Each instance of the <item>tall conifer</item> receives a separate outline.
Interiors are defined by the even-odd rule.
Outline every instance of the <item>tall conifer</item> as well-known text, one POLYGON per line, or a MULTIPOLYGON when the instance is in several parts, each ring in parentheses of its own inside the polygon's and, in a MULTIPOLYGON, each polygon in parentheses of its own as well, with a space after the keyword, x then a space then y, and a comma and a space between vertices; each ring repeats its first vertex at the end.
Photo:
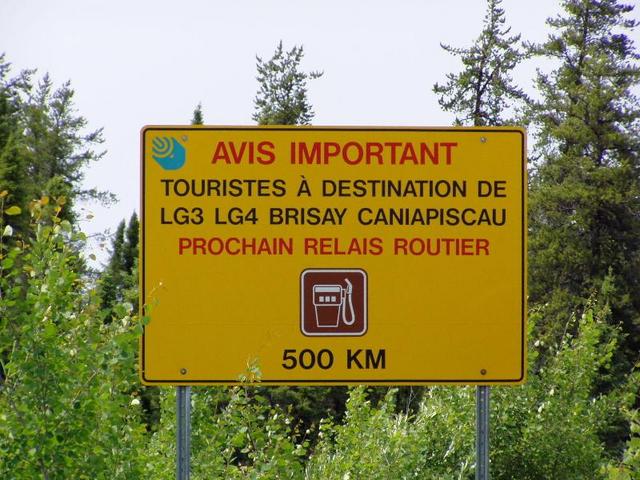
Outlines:
POLYGON ((88 123, 84 117, 77 114, 73 100, 74 92, 69 82, 65 82, 61 87, 55 88, 47 73, 35 89, 26 92, 28 100, 24 105, 22 113, 24 124, 24 141, 26 146, 28 170, 33 198, 39 198, 42 192, 53 197, 65 196, 68 201, 61 217, 74 221, 73 205, 76 199, 96 199, 108 201, 112 199, 112 195, 106 192, 84 189, 81 184, 84 177, 84 169, 92 162, 101 159, 105 153, 95 149, 103 142, 102 129, 86 131, 88 123))
POLYGON ((200 103, 199 102, 194 110, 193 115, 191 122, 192 125, 202 125, 204 124, 204 120, 202 108, 202 104, 200 103))
POLYGON ((307 80, 319 78, 323 73, 319 72, 305 72, 300 69, 300 64, 304 55, 303 46, 295 46, 289 51, 284 51, 282 42, 279 42, 273 57, 267 61, 257 56, 257 64, 259 89, 254 101, 255 107, 253 118, 259 125, 309 125, 314 116, 312 106, 307 97, 307 80))
POLYGON ((123 268, 125 248, 125 222, 123 219, 119 224, 112 240, 111 255, 107 266, 101 277, 100 286, 101 309, 105 309, 105 320, 110 321, 111 310, 115 305, 123 300, 124 290, 124 279, 125 273, 123 268))
POLYGON ((21 117, 21 112, 23 105, 21 94, 29 88, 31 71, 24 71, 16 77, 10 77, 10 63, 6 62, 4 54, 0 54, 0 192, 6 191, 5 204, 10 205, 16 205, 22 208, 22 213, 12 218, 11 224, 14 230, 14 238, 23 233, 28 225, 28 212, 26 206, 31 199, 31 180, 28 175, 24 138, 22 134, 23 124, 21 117))
POLYGON ((640 157, 640 106, 633 92, 640 79, 638 57, 628 33, 637 23, 627 17, 634 7, 612 0, 566 0, 562 2, 563 14, 546 22, 554 30, 545 43, 534 48, 535 54, 555 60, 559 66, 548 74, 538 74, 537 85, 542 100, 534 106, 533 114, 539 133, 538 153, 541 160, 531 182, 530 209, 530 301, 548 305, 547 325, 542 326, 555 338, 563 332, 572 306, 578 305, 595 292, 604 289, 611 304, 614 322, 622 322, 626 335, 629 354, 640 345, 640 157))
POLYGON ((433 90, 438 96, 439 105, 446 111, 456 113, 456 124, 463 125, 486 126, 502 125, 509 122, 508 113, 518 102, 526 98, 524 92, 515 85, 511 76, 512 70, 524 59, 524 53, 519 50, 520 35, 509 36, 511 28, 505 26, 504 10, 500 6, 503 0, 489 0, 483 23, 483 30, 470 48, 460 48, 442 44, 442 48, 460 59, 464 68, 460 72, 447 74, 447 82, 442 85, 435 83, 433 90))

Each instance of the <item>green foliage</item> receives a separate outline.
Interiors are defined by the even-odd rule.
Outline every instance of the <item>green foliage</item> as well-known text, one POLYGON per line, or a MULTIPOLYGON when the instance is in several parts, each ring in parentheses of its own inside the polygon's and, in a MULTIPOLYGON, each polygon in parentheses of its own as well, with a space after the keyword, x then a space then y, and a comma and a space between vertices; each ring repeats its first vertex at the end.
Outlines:
MULTIPOLYGON (((7 201, 20 206, 25 207, 30 199, 29 192, 26 160, 23 155, 24 147, 23 136, 21 132, 22 125, 21 116, 21 111, 23 103, 19 93, 28 88, 30 72, 24 72, 16 78, 9 78, 10 64, 6 62, 4 53, 0 57, 0 191, 8 192, 7 201)), ((27 228, 29 220, 28 213, 23 213, 18 219, 14 219, 13 226, 16 236, 27 228)))
MULTIPOLYGON (((518 388, 494 389, 494 423, 492 447, 492 468, 496 471, 495 478, 513 478, 524 479, 554 478, 573 479, 596 478, 595 473, 607 458, 601 436, 617 414, 619 408, 631 400, 617 391, 608 395, 598 394, 599 376, 610 369, 612 356, 616 348, 616 336, 607 324, 608 308, 593 306, 575 322, 577 334, 566 334, 560 344, 551 348, 544 357, 538 353, 545 348, 538 339, 530 347, 530 374, 527 384, 518 388)), ((535 311, 531 319, 533 325, 544 315, 544 311, 535 311)))
POLYGON ((372 478, 387 479, 419 478, 432 479, 444 479, 465 478, 470 471, 473 461, 473 394, 471 388, 436 388, 428 390, 418 413, 414 419, 402 413, 395 414, 395 389, 391 389, 376 408, 368 398, 366 390, 361 387, 350 391, 344 425, 335 425, 329 422, 323 424, 321 428, 321 440, 307 467, 307 478, 314 479, 372 478))
POLYGON ((510 28, 505 28, 504 10, 500 8, 501 0, 488 0, 482 31, 472 47, 466 48, 455 48, 448 45, 441 45, 448 53, 461 58, 463 69, 459 74, 448 74, 445 85, 435 84, 433 90, 439 97, 439 104, 446 111, 451 111, 457 113, 456 124, 471 124, 475 126, 494 125, 502 125, 509 122, 504 116, 506 110, 513 106, 513 102, 526 99, 524 92, 513 84, 511 72, 524 58, 524 54, 518 50, 517 45, 521 35, 509 36, 510 28))
POLYGON ((123 270, 131 274, 133 272, 138 260, 139 227, 139 221, 136 212, 133 212, 129 220, 125 234, 123 250, 123 270))
MULTIPOLYGON (((10 201, 22 207, 25 212, 29 201, 44 194, 51 197, 65 197, 69 206, 81 199, 101 200, 107 203, 113 200, 112 194, 95 190, 85 190, 81 186, 85 168, 92 162, 100 160, 105 153, 94 150, 103 143, 102 130, 87 131, 88 120, 76 113, 73 99, 74 93, 69 81, 56 89, 49 76, 45 75, 34 87, 33 80, 34 70, 25 70, 15 77, 9 77, 10 66, 0 54, 0 191, 6 190, 10 192, 10 201)), ((16 232, 21 232, 28 227, 29 216, 25 213, 16 224, 16 232)), ((73 224, 76 220, 73 208, 67 208, 61 214, 73 224)))
POLYGON ((68 220, 61 220, 63 200, 51 204, 46 196, 32 205, 33 240, 11 248, 5 259, 11 259, 0 277, 0 318, 7 319, 0 334, 0 347, 9 353, 3 363, 4 378, 0 392, 0 477, 16 479, 48 478, 53 479, 141 478, 140 449, 144 445, 138 400, 129 394, 137 380, 133 368, 137 337, 135 321, 126 307, 120 308, 118 320, 106 327, 97 315, 96 296, 77 272, 77 255, 72 243, 82 240, 82 234, 74 233, 68 220))
MULTIPOLYGON (((640 479, 640 427, 637 408, 640 376, 628 368, 640 342, 640 220, 639 107, 633 93, 640 75, 632 42, 623 32, 636 26, 624 17, 633 9, 614 0, 564 0, 564 15, 548 21, 555 33, 532 53, 558 60, 556 70, 537 79, 541 101, 532 105, 538 162, 531 181, 530 285, 532 302, 528 381, 524 386, 491 388, 491 472, 494 479, 640 479), (621 341, 627 350, 626 362, 620 362, 621 341)), ((128 223, 121 222, 112 244, 112 255, 96 291, 85 277, 77 251, 84 241, 74 224, 73 205, 79 197, 100 198, 99 192, 80 190, 83 169, 102 156, 94 150, 102 141, 101 131, 86 132, 86 120, 76 114, 69 82, 55 90, 47 75, 34 88, 31 70, 10 78, 9 65, 0 55, 0 478, 174 479, 175 463, 175 390, 140 388, 135 369, 140 324, 130 311, 137 302, 137 250, 139 223, 135 212, 128 223)), ((267 479, 472 479, 474 472, 474 389, 470 387, 428 387, 402 405, 407 389, 263 388, 258 383, 235 388, 197 388, 192 394, 192 478, 267 479)), ((522 59, 517 36, 509 36, 500 0, 488 0, 483 29, 475 45, 469 49, 443 48, 461 59, 464 69, 433 88, 445 110, 456 112, 457 122, 499 126, 525 97, 509 74, 522 59)), ((322 74, 301 72, 302 46, 285 53, 281 41, 270 61, 257 60, 259 88, 253 118, 261 125, 310 123, 314 114, 307 97, 307 81, 322 74)), ((201 104, 194 109, 192 125, 203 124, 201 104)), ((252 367, 243 381, 250 383, 258 374, 252 367)))
POLYGON ((291 409, 291 413, 298 423, 300 429, 310 431, 309 441, 315 443, 319 425, 322 420, 340 420, 344 413, 348 392, 347 387, 308 387, 298 386, 296 387, 262 387, 257 390, 259 394, 268 398, 271 405, 291 409))
POLYGON ((198 103, 193 113, 192 119, 191 121, 191 125, 203 125, 204 123, 204 119, 202 109, 202 104, 198 103))
POLYGON ((112 240, 111 255, 107 265, 99 280, 99 293, 102 311, 106 321, 110 322, 114 306, 125 301, 138 305, 137 282, 138 282, 137 273, 139 230, 139 219, 134 211, 127 225, 123 219, 118 226, 112 240))
MULTIPOLYGON (((608 458, 601 437, 620 410, 632 405, 638 385, 631 385, 607 395, 597 393, 598 378, 611 367, 612 355, 616 348, 616 333, 607 323, 608 308, 594 305, 576 323, 576 334, 567 334, 559 345, 542 357, 538 352, 546 347, 537 340, 530 345, 530 369, 528 382, 520 387, 498 387, 491 390, 491 476, 497 479, 594 479, 608 458)), ((375 407, 367 398, 366 390, 360 388, 351 390, 344 425, 324 423, 321 429, 322 438, 308 464, 307 477, 315 479, 371 478, 398 479, 406 478, 469 479, 473 477, 474 463, 474 396, 472 387, 437 387, 426 390, 418 412, 413 416, 397 413, 394 407, 394 390, 390 390, 379 406, 375 407)), ((532 316, 533 324, 542 316, 543 312, 537 311, 532 316)))
POLYGON ((90 162, 101 158, 104 153, 96 153, 91 147, 103 143, 102 129, 84 134, 81 132, 87 127, 87 120, 83 117, 77 116, 73 102, 74 91, 71 89, 70 82, 66 82, 59 88, 54 90, 50 77, 45 75, 32 95, 31 101, 25 110, 25 118, 27 129, 26 135, 27 143, 34 155, 43 157, 31 162, 30 171, 42 186, 51 178, 60 177, 68 184, 77 186, 83 177, 82 169, 90 162))
MULTIPOLYGON (((281 409, 270 406, 267 398, 256 394, 252 387, 236 387, 228 390, 220 388, 200 388, 192 392, 192 476, 193 480, 214 478, 237 479, 259 478, 264 479, 298 479, 303 477, 303 465, 307 452, 307 445, 304 435, 297 431, 289 414, 281 409)), ((146 478, 174 479, 175 460, 175 391, 163 389, 161 394, 162 402, 162 424, 151 440, 148 452, 146 478)))
POLYGON ((640 309, 640 280, 637 273, 640 268, 640 139, 639 133, 640 107, 632 90, 638 86, 640 74, 632 42, 623 32, 635 27, 635 22, 624 18, 633 8, 614 0, 564 0, 564 15, 547 21, 554 31, 545 43, 534 48, 534 54, 558 60, 558 67, 549 74, 538 74, 537 86, 542 98, 533 108, 531 114, 539 131, 537 153, 541 160, 532 176, 529 209, 530 240, 529 245, 530 300, 537 304, 549 304, 549 315, 542 327, 554 341, 560 336, 567 321, 567 306, 575 305, 599 289, 607 277, 613 322, 622 324, 626 337, 627 359, 633 358, 638 349, 640 309))
MULTIPOLYGON (((84 176, 84 168, 91 162, 98 161, 105 153, 93 150, 103 142, 102 129, 84 133, 88 123, 84 117, 77 115, 73 101, 74 92, 68 81, 55 90, 49 76, 45 75, 34 90, 30 89, 26 93, 29 99, 23 110, 27 168, 28 175, 33 185, 32 196, 41 190, 52 196, 65 195, 71 205, 77 198, 101 198, 108 199, 109 195, 101 192, 82 190, 80 183, 84 176)), ((75 220, 71 209, 66 209, 70 222, 75 220)))
POLYGON ((307 98, 307 80, 321 77, 322 72, 304 72, 300 70, 300 63, 304 55, 302 46, 295 46, 288 52, 284 52, 282 43, 280 41, 272 58, 266 62, 257 56, 257 64, 259 88, 257 95, 254 101, 255 111, 252 118, 260 125, 308 125, 315 115, 307 98))
POLYGON ((122 300, 124 289, 124 279, 125 273, 123 269, 123 260, 124 238, 125 223, 123 219, 118 226, 112 240, 111 255, 108 264, 101 277, 100 286, 100 291, 101 305, 105 312, 106 319, 110 321, 111 309, 119 300, 122 300))
POLYGON ((606 475, 607 480, 637 480, 640 476, 640 412, 637 410, 633 410, 627 413, 631 424, 631 437, 628 442, 624 455, 621 461, 615 464, 607 465, 603 470, 606 475))
MULTIPOLYGON (((78 235, 59 215, 64 203, 43 198, 32 205, 34 241, 4 250, 3 273, 0 277, 0 316, 6 323, 1 331, 0 345, 10 347, 0 397, 0 475, 4 478, 173 478, 175 459, 175 396, 172 388, 161 390, 162 417, 157 431, 146 434, 134 369, 138 327, 128 305, 114 306, 114 321, 104 325, 99 314, 97 296, 74 270, 75 250, 69 246, 78 235)), ((193 391, 192 478, 340 479, 382 478, 472 479, 474 464, 474 396, 472 387, 440 387, 426 389, 416 413, 397 412, 394 388, 376 406, 364 388, 351 389, 343 423, 326 420, 320 426, 319 442, 312 452, 309 442, 310 431, 301 430, 291 411, 272 404, 257 384, 229 389, 203 388, 193 391)), ((598 392, 598 382, 610 369, 617 346, 617 331, 608 324, 608 306, 591 303, 585 314, 576 319, 558 345, 548 346, 536 339, 529 347, 529 382, 521 387, 492 389, 491 475, 496 479, 583 478, 635 478, 638 470, 637 412, 629 414, 635 429, 621 460, 609 459, 602 438, 622 410, 629 412, 638 391, 637 376, 632 376, 628 385, 605 394, 598 392)), ((531 315, 532 328, 546 313, 538 308, 531 315)), ((254 371, 246 379, 257 377, 254 371)))
MULTIPOLYGON (((100 275, 97 289, 100 308, 99 315, 107 325, 119 317, 119 308, 123 303, 138 306, 138 260, 139 222, 137 214, 133 212, 127 225, 123 219, 118 226, 112 240, 111 253, 107 266, 100 275)), ((142 417, 147 431, 153 431, 158 428, 160 412, 158 388, 141 386, 131 390, 137 394, 142 406, 142 417)))

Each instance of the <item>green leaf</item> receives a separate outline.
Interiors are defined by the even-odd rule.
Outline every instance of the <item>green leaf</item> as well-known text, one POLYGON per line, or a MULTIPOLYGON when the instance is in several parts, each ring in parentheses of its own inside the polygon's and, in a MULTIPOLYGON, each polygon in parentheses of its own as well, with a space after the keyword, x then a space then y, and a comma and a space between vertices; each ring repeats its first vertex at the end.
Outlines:
POLYGON ((5 210, 5 214, 8 215, 12 216, 13 215, 17 215, 21 213, 21 208, 15 205, 10 207, 5 210))
POLYGON ((53 323, 49 323, 45 326, 44 331, 45 337, 49 338, 55 336, 57 331, 56 327, 53 323))
POLYGON ((12 236, 13 232, 13 227, 12 229, 11 225, 6 225, 3 231, 1 236, 4 237, 12 236))

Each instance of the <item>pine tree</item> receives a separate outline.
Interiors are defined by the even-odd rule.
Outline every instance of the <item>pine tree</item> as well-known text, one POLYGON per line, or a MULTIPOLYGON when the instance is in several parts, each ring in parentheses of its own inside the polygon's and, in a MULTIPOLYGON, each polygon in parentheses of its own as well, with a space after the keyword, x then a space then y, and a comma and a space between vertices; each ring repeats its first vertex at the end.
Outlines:
POLYGON ((22 133, 21 113, 22 103, 20 96, 29 86, 31 71, 25 71, 14 78, 9 78, 10 64, 5 61, 5 56, 1 53, 0 58, 0 192, 6 191, 5 204, 10 205, 16 205, 21 207, 23 211, 20 215, 12 218, 12 226, 14 230, 14 238, 19 236, 28 228, 28 211, 25 207, 31 199, 29 185, 30 181, 27 171, 27 164, 22 133))
POLYGON ((124 237, 122 269, 129 275, 132 274, 137 263, 138 259, 139 229, 139 221, 136 212, 134 211, 129 220, 124 237))
POLYGON ((282 41, 280 41, 272 58, 266 62, 257 56, 257 63, 259 90, 254 100, 255 110, 252 118, 260 125, 308 125, 315 115, 307 97, 307 81, 321 77, 322 72, 304 72, 300 70, 300 63, 304 55, 303 46, 295 46, 288 52, 284 52, 282 41))
POLYGON ((204 119, 202 109, 202 104, 198 103, 193 113, 193 116, 191 121, 191 125, 203 125, 204 123, 204 119))
POLYGON ((81 185, 84 175, 84 169, 92 162, 100 160, 105 154, 94 149, 103 143, 102 129, 85 132, 88 122, 84 117, 77 115, 73 100, 74 92, 69 82, 64 83, 60 88, 54 89, 53 84, 48 74, 42 78, 35 90, 26 91, 27 99, 22 109, 22 114, 24 125, 24 142, 28 153, 26 158, 32 198, 40 198, 42 192, 52 197, 66 196, 67 202, 62 218, 74 221, 75 217, 72 209, 76 199, 95 199, 108 202, 114 198, 110 193, 94 190, 84 190, 81 185))
POLYGON ((560 65, 549 74, 538 74, 537 85, 542 99, 532 112, 540 133, 537 149, 541 159, 531 181, 530 210, 530 302, 548 304, 547 323, 542 326, 555 340, 564 331, 572 306, 579 305, 592 294, 604 290, 611 304, 613 321, 622 323, 626 335, 629 360, 640 345, 640 176, 640 107, 632 90, 638 86, 640 75, 632 40, 624 33, 636 27, 636 22, 627 18, 633 7, 614 0, 565 0, 562 4, 564 14, 547 22, 554 32, 544 44, 535 47, 534 52, 538 55, 556 60, 560 65))
POLYGON ((123 300, 124 284, 125 273, 124 269, 125 245, 125 222, 123 219, 119 224, 114 235, 112 242, 110 259, 102 275, 100 283, 100 289, 101 307, 104 311, 105 321, 110 322, 112 310, 115 305, 123 300))
POLYGON ((87 119, 77 114, 73 101, 74 92, 69 81, 56 90, 49 76, 45 75, 35 88, 32 81, 35 70, 24 70, 17 77, 9 78, 10 64, 0 54, 0 191, 7 190, 9 194, 8 201, 20 206, 24 212, 15 225, 18 231, 22 231, 28 222, 28 203, 45 195, 53 199, 64 196, 67 200, 59 218, 74 221, 73 205, 77 199, 94 199, 107 203, 113 200, 113 195, 93 189, 85 190, 81 185, 84 175, 84 170, 91 162, 99 160, 105 153, 94 150, 103 142, 102 129, 86 132, 87 119))
POLYGON ((139 221, 137 215, 134 211, 127 225, 123 219, 119 224, 112 240, 111 253, 108 263, 102 274, 100 281, 100 289, 101 307, 104 311, 105 320, 109 321, 114 308, 117 304, 126 300, 133 304, 138 303, 133 292, 136 291, 139 233, 139 221))
POLYGON ((504 11, 500 6, 503 0, 488 0, 482 31, 472 47, 460 48, 442 44, 442 48, 451 54, 461 59, 464 68, 460 73, 447 75, 447 82, 443 85, 435 83, 433 90, 438 96, 439 103, 443 110, 457 113, 456 124, 462 125, 487 126, 502 125, 510 122, 505 117, 505 112, 521 101, 526 99, 524 92, 514 85, 510 72, 526 57, 517 47, 521 35, 509 36, 510 27, 504 27, 505 21, 504 11))

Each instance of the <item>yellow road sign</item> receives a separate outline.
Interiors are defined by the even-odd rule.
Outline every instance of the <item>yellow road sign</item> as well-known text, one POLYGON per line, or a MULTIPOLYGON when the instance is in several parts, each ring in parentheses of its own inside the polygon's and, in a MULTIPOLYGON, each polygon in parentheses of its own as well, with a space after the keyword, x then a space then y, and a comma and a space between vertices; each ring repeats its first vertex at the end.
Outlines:
POLYGON ((237 383, 248 370, 259 370, 263 384, 514 384, 524 382, 526 367, 526 133, 520 128, 393 128, 148 126, 142 130, 141 301, 150 320, 144 328, 140 356, 142 381, 147 384, 195 385, 237 383))

